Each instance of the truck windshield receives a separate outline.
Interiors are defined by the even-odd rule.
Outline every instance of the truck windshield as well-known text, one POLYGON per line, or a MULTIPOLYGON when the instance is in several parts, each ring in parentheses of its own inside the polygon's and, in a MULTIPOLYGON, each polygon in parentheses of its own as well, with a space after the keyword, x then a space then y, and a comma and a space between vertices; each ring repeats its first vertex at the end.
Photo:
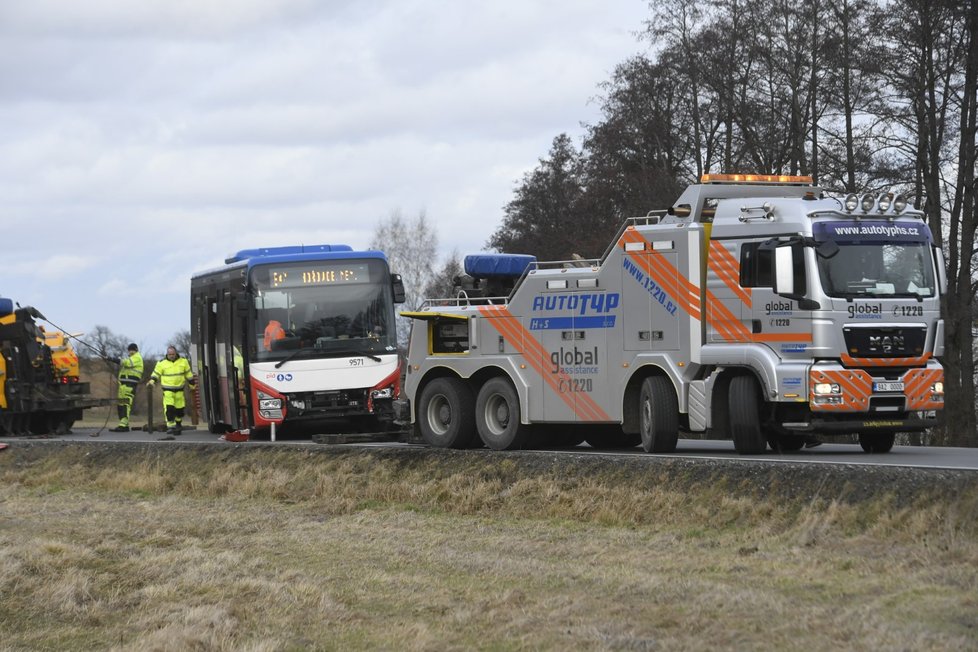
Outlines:
POLYGON ((361 260, 311 264, 301 263, 256 268, 251 272, 254 295, 253 349, 256 361, 282 360, 290 356, 303 359, 349 355, 351 351, 372 355, 396 352, 396 334, 393 321, 393 300, 389 274, 384 263, 378 260, 361 260))
POLYGON ((830 258, 818 258, 818 269, 823 290, 829 297, 932 297, 935 293, 935 282, 929 245, 923 242, 875 243, 856 243, 837 240, 839 252, 830 258))

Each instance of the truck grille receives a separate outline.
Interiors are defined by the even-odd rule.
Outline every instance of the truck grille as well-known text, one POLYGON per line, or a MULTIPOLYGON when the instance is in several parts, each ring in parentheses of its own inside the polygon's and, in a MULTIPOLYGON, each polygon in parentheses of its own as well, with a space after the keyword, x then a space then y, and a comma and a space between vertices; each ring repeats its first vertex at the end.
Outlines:
POLYGON ((844 327, 843 331, 847 352, 850 356, 863 358, 882 357, 890 358, 899 357, 917 357, 923 355, 926 339, 926 328, 914 327, 844 327))

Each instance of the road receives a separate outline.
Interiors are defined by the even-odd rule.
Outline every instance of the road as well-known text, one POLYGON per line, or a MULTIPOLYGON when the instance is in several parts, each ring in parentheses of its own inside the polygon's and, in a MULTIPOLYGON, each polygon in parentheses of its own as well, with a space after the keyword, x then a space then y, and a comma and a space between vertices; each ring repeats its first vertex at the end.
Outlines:
MULTIPOLYGON (((884 466, 978 471, 978 449, 927 447, 895 446, 889 454, 867 454, 856 444, 824 444, 815 448, 781 454, 770 452, 763 455, 744 456, 736 454, 731 441, 680 439, 675 454, 656 454, 655 457, 713 460, 728 460, 732 463, 743 461, 761 461, 773 464, 786 462, 820 464, 884 466)), ((113 433, 92 428, 75 428, 70 434, 52 438, 52 440, 100 443, 107 444, 114 442, 157 442, 163 434, 138 431, 127 433, 113 433)), ((204 430, 188 430, 171 441, 159 441, 159 445, 179 445, 183 443, 201 443, 225 446, 233 445, 204 430)), ((605 456, 650 456, 637 448, 621 451, 598 451, 583 445, 572 449, 548 449, 549 454, 581 454, 605 456)), ((391 442, 348 444, 318 444, 307 438, 275 441, 275 445, 320 447, 334 445, 380 447, 403 447, 416 445, 391 442)), ((0 442, 15 446, 17 442, 42 441, 36 437, 3 437, 0 442)), ((270 442, 265 439, 259 441, 267 446, 270 442)))

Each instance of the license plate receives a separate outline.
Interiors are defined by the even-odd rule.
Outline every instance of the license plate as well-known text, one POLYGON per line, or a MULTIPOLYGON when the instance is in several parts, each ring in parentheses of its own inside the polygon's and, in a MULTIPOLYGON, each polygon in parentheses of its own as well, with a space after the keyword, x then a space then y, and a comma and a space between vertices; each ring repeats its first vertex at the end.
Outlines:
POLYGON ((873 382, 873 392, 904 392, 904 382, 873 382))

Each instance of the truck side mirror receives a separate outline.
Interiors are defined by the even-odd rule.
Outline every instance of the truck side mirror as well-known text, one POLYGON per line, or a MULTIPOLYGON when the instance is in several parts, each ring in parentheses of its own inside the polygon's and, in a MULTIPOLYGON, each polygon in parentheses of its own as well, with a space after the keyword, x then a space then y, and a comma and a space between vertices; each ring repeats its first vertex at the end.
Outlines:
POLYGON ((946 263, 944 258, 942 249, 934 245, 933 249, 935 261, 937 269, 939 288, 940 295, 946 295, 948 282, 946 272, 946 263))
POLYGON ((391 273, 391 282, 392 286, 394 303, 404 303, 406 300, 405 290, 402 278, 399 274, 391 273))
POLYGON ((794 247, 790 246, 782 246, 774 249, 774 292, 779 295, 795 295, 794 272, 794 247))

